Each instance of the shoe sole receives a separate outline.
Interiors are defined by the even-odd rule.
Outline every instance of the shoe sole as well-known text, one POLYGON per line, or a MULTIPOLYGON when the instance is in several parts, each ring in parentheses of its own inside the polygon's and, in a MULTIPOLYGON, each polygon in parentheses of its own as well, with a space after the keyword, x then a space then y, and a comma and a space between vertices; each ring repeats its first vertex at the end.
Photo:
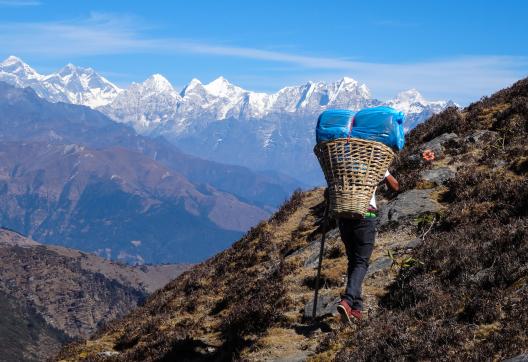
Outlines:
POLYGON ((342 321, 346 323, 347 321, 351 326, 353 323, 350 317, 343 306, 339 305, 337 306, 337 310, 341 316, 342 321))

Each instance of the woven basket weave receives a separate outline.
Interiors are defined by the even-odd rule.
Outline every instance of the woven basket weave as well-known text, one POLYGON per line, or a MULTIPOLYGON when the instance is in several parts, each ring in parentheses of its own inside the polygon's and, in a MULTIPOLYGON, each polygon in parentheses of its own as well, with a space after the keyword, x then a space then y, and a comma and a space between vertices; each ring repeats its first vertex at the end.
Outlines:
POLYGON ((376 187, 383 178, 394 156, 394 152, 387 146, 379 142, 352 138, 345 138, 317 144, 313 150, 316 155, 323 170, 328 186, 329 213, 333 217, 357 218, 361 217, 367 212, 370 200, 376 187))

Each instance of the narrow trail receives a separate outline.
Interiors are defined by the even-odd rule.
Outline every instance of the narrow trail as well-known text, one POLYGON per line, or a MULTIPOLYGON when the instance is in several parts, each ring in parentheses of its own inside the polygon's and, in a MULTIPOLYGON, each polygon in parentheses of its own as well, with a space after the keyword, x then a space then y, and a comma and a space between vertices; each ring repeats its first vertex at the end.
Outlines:
MULTIPOLYGON (((322 190, 315 190, 306 200, 303 207, 294 214, 275 236, 279 238, 295 237, 307 239, 309 245, 287 257, 287 261, 299 267, 285 278, 291 307, 285 314, 292 325, 281 327, 274 327, 252 348, 241 355, 242 359, 257 361, 284 361, 327 360, 333 357, 338 348, 332 348, 319 355, 318 346, 330 337, 338 342, 343 339, 333 333, 338 333, 345 337, 361 326, 350 326, 342 324, 335 309, 346 282, 347 257, 337 227, 328 231, 322 268, 322 284, 319 294, 318 310, 324 309, 326 313, 313 323, 306 315, 311 315, 314 293, 313 283, 316 273, 320 245, 321 233, 316 233, 318 221, 316 210, 320 210, 323 199, 322 190)), ((391 250, 396 260, 403 258, 409 250, 404 247, 417 237, 407 230, 395 231, 377 233, 375 249, 371 258, 369 271, 366 277, 363 289, 365 309, 363 323, 368 323, 368 319, 377 313, 379 299, 386 293, 386 289, 397 275, 397 267, 386 251, 391 250)))
MULTIPOLYGON (((281 306, 278 320, 271 322, 262 333, 246 333, 245 339, 248 343, 236 350, 237 359, 247 361, 326 361, 332 359, 351 337, 356 329, 366 325, 379 311, 379 302, 398 273, 398 264, 416 245, 415 227, 411 224, 378 234, 363 290, 365 310, 363 320, 357 325, 343 325, 337 314, 336 307, 346 282, 347 257, 337 227, 328 230, 321 276, 322 280, 318 302, 318 317, 314 323, 311 319, 316 271, 320 247, 321 233, 319 229, 324 208, 323 188, 303 193, 302 200, 290 214, 277 222, 271 220, 258 226, 257 231, 230 249, 197 266, 156 293, 147 304, 104 332, 87 341, 68 347, 70 356, 62 360, 92 359, 103 360, 141 360, 139 356, 149 356, 149 360, 158 360, 150 346, 165 338, 175 341, 182 339, 193 344, 188 360, 218 360, 226 349, 232 346, 221 331, 225 321, 238 316, 238 309, 256 302, 254 298, 268 298, 269 289, 266 279, 274 265, 285 264, 286 268, 279 286, 283 292, 286 307, 281 306), (232 292, 248 285, 255 289, 247 295, 246 302, 232 292), (387 253, 391 249, 392 259, 387 253), (259 290, 267 290, 263 295, 259 290)), ((261 321, 253 319, 252 312, 244 315, 244 327, 261 321)), ((181 354, 177 342, 167 342, 175 357, 181 354)))

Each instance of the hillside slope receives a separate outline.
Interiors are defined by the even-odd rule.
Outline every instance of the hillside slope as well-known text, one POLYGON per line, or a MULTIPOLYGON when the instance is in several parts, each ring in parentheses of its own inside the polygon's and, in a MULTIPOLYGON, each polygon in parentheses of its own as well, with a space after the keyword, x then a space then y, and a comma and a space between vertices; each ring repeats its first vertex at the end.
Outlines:
POLYGON ((168 265, 133 267, 117 264, 96 256, 61 247, 42 245, 15 232, 5 229, 0 229, 0 332, 0 343, 3 354, 0 360, 41 360, 54 354, 65 341, 80 337, 86 338, 96 330, 100 325, 125 314, 145 300, 148 295, 164 285, 186 269, 187 265, 168 265))
POLYGON ((499 360, 526 352, 528 316, 528 144, 528 78, 462 110, 451 107, 409 133, 407 147, 397 159, 392 170, 403 186, 402 192, 395 196, 385 190, 386 199, 381 202, 380 229, 365 286, 366 320, 355 327, 344 327, 335 317, 335 305, 343 288, 347 260, 336 229, 330 230, 323 268, 323 281, 317 321, 309 321, 320 232, 319 226, 323 211, 323 193, 321 189, 296 194, 271 218, 251 230, 230 248, 185 273, 149 298, 145 305, 121 320, 108 325, 89 340, 69 345, 57 357, 62 360, 159 361, 182 360, 325 361, 330 359, 370 361, 401 360, 499 360), (437 158, 432 162, 425 162, 420 155, 424 149, 433 149, 437 158))
POLYGON ((212 255, 228 246, 255 223, 269 215, 264 210, 240 201, 235 197, 207 186, 197 187, 184 177, 143 155, 121 148, 112 148, 99 150, 77 145, 52 145, 34 142, 2 142, 0 148, 0 220, 3 225, 20 231, 43 243, 56 244, 99 254, 106 257, 135 264, 152 263, 196 262, 212 255))

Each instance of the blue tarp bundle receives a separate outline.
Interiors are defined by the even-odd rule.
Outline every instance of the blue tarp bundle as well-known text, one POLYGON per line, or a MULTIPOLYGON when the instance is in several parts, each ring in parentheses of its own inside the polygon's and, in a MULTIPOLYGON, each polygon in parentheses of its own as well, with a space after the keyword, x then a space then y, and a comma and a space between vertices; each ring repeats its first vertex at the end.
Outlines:
POLYGON ((356 113, 349 110, 328 110, 323 112, 319 117, 316 130, 316 139, 317 143, 324 142, 339 138, 345 138, 349 137, 381 142, 394 149, 401 150, 404 146, 404 136, 403 123, 405 118, 404 114, 390 107, 384 106, 364 109, 356 113))
POLYGON ((340 138, 344 138, 348 137, 350 130, 350 125, 355 112, 348 110, 327 110, 322 112, 318 119, 316 130, 316 139, 317 143, 324 142, 340 138))

